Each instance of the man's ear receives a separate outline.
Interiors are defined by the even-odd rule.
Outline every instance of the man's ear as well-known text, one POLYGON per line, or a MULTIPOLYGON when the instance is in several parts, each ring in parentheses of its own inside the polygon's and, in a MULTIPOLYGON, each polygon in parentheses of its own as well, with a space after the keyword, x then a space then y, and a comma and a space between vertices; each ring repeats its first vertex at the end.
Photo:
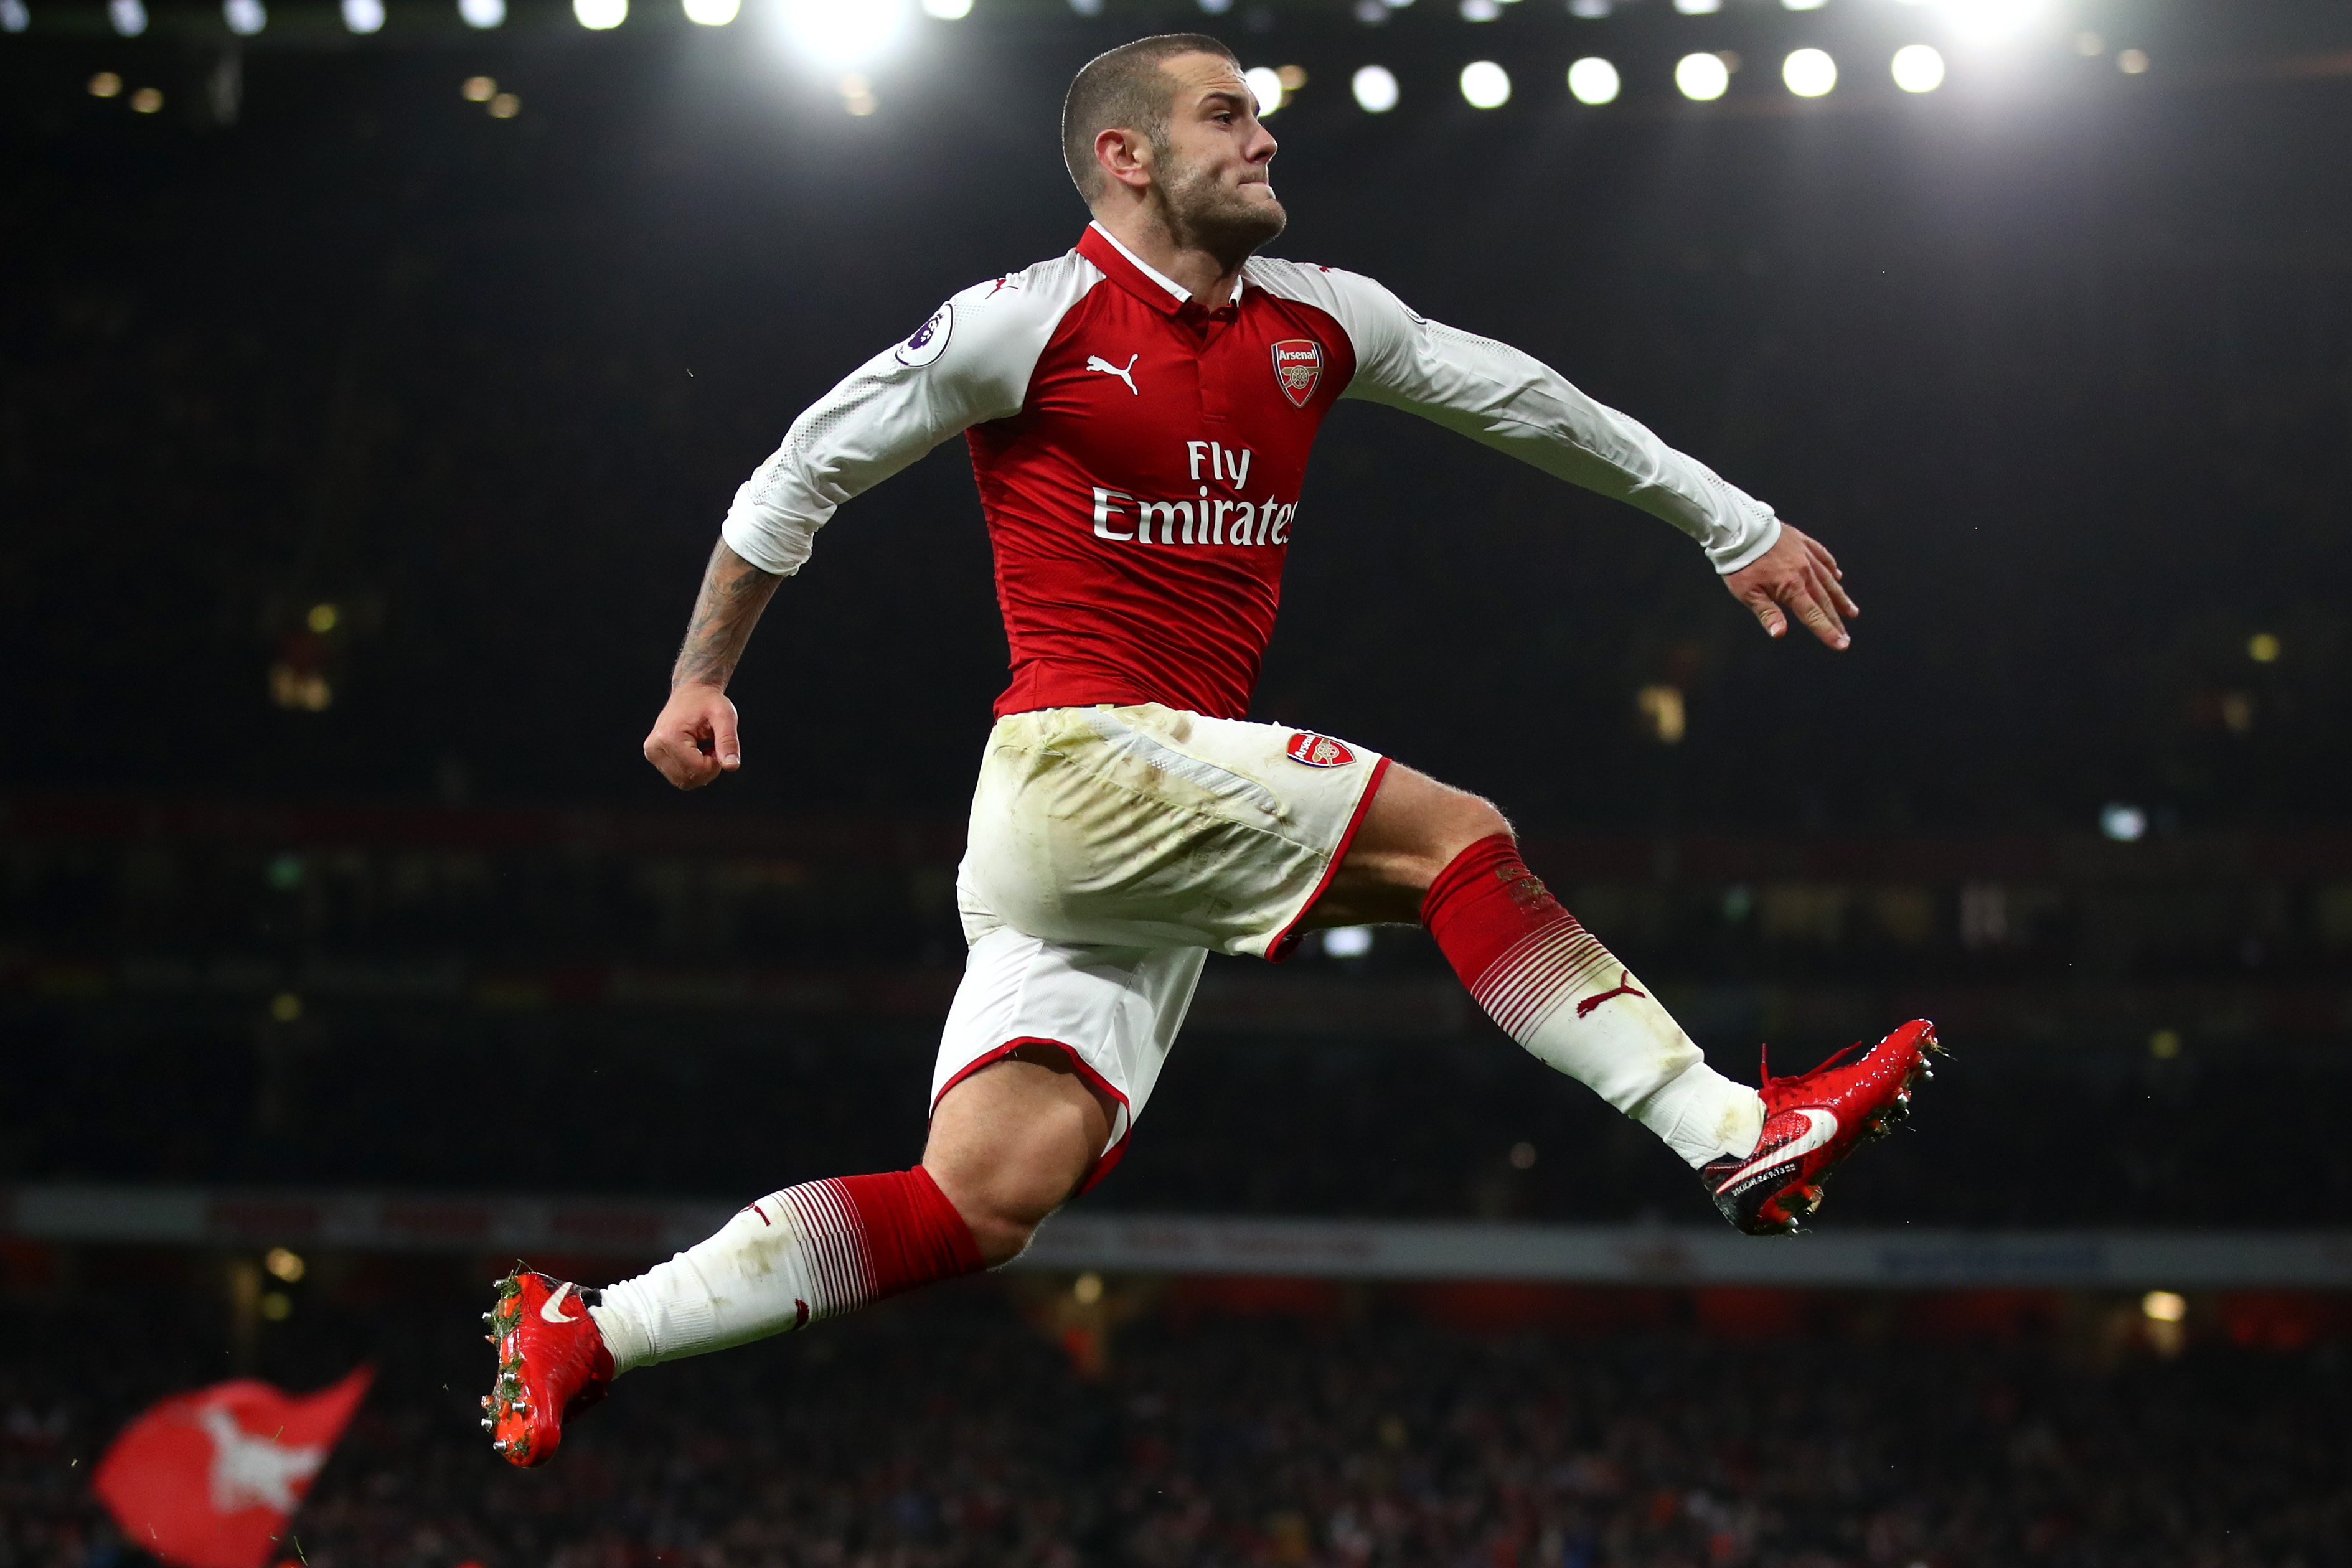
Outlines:
POLYGON ((1150 186, 1151 149, 1147 139, 1133 131, 1113 127, 1098 132, 1095 141, 1096 159, 1108 180, 1139 191, 1150 186))

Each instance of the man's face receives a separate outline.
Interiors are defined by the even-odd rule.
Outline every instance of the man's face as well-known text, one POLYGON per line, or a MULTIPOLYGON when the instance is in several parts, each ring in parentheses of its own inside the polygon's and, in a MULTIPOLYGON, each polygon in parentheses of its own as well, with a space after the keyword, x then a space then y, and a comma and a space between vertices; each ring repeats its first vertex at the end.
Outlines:
POLYGON ((1209 53, 1171 57, 1161 68, 1173 80, 1167 145, 1152 179, 1163 203, 1173 238, 1221 254, 1248 254, 1280 235, 1287 216, 1270 185, 1267 168, 1278 144, 1257 120, 1252 92, 1231 61, 1209 53))

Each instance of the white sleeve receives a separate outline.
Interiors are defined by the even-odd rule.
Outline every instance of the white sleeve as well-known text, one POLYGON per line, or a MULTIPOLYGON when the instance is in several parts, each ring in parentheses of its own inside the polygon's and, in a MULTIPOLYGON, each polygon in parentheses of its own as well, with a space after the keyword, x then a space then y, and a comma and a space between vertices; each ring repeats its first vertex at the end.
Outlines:
POLYGON ((1781 530, 1772 508, 1723 480, 1706 465, 1667 445, 1640 423, 1591 399, 1554 370, 1519 350, 1423 319, 1374 280, 1338 270, 1272 262, 1265 283, 1331 313, 1349 334, 1356 360, 1355 376, 1342 395, 1400 407, 1502 451, 1558 477, 1628 503, 1667 521, 1702 544, 1719 573, 1737 571, 1771 549, 1781 530))
POLYGON ((782 444, 737 491, 722 526, 722 538, 736 554, 765 572, 793 574, 808 559, 814 535, 842 504, 887 479, 970 426, 1013 414, 1022 408, 1032 372, 1055 324, 1083 290, 1094 269, 1074 255, 1002 279, 975 286, 953 297, 906 341, 874 357, 803 412, 792 424, 782 444))

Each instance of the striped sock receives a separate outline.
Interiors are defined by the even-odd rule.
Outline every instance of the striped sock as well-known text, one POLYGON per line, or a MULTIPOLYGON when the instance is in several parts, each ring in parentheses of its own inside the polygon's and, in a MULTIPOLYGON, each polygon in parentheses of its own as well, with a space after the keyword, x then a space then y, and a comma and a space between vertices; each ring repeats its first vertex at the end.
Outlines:
POLYGON ((605 1288, 591 1309, 614 1358, 615 1376, 635 1366, 699 1354, 793 1330, 938 1280, 976 1271, 984 1264, 967 1226, 922 1166, 908 1171, 828 1179, 782 1189, 745 1207, 712 1236, 637 1278, 605 1288))
POLYGON ((1624 966, 1568 913, 1524 864, 1510 835, 1497 833, 1464 850, 1433 882, 1423 904, 1423 922, 1474 998, 1506 1031, 1538 1059, 1591 1087, 1612 1105, 1643 1123, 1696 1168, 1720 1155, 1750 1151, 1760 1134, 1763 1104, 1755 1092, 1725 1079, 1706 1066, 1698 1049, 1624 966))

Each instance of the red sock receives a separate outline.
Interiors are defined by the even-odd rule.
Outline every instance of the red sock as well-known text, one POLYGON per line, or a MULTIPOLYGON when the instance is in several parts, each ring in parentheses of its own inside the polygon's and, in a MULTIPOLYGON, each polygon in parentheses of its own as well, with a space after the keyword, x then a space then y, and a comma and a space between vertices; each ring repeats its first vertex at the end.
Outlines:
POLYGON ((1560 982, 1607 955, 1523 863, 1513 837, 1497 833, 1465 848, 1433 880, 1421 906, 1423 922, 1465 987, 1507 1031, 1520 1039, 1540 1018, 1560 982))
MULTIPOLYGON (((981 1270, 986 1265, 968 1226, 923 1166, 907 1171, 843 1177, 821 1185, 833 1188, 853 1219, 855 1238, 864 1242, 864 1273, 869 1289, 853 1292, 865 1301, 878 1300, 937 1281, 981 1270)), ((842 1258, 845 1272, 856 1270, 856 1259, 842 1258)))

